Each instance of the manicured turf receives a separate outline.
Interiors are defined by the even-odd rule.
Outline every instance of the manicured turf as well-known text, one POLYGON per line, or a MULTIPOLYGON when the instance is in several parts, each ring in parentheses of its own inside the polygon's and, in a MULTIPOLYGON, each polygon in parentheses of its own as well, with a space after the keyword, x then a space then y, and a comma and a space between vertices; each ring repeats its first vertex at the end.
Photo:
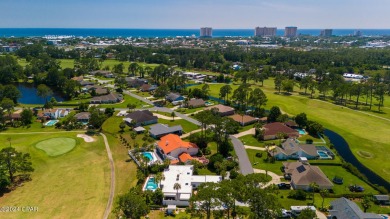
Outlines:
MULTIPOLYGON (((18 150, 31 155, 31 161, 35 170, 31 175, 32 180, 23 184, 15 190, 0 197, 0 206, 34 206, 38 207, 38 212, 25 212, 21 211, 5 214, 0 213, 0 218, 90 218, 93 211, 93 217, 102 218, 108 199, 110 184, 109 163, 102 138, 97 136, 97 142, 87 143, 82 139, 76 137, 76 133, 56 131, 58 133, 44 134, 14 134, 0 135, 0 142, 7 142, 7 138, 11 136, 12 142, 12 146, 18 150), (50 157, 34 147, 37 143, 51 138, 75 138, 78 146, 74 148, 71 153, 67 153, 57 157, 50 157)), ((8 145, 2 144, 0 148, 8 145)))
MULTIPOLYGON (((261 87, 266 94, 268 99, 267 108, 274 106, 279 106, 285 112, 291 115, 296 115, 303 112, 306 113, 309 119, 317 121, 322 124, 327 128, 336 132, 345 138, 349 144, 352 151, 359 161, 385 179, 390 181, 390 162, 387 162, 388 152, 390 145, 390 136, 387 131, 390 130, 390 122, 373 116, 380 116, 382 115, 367 111, 368 115, 361 112, 353 110, 316 99, 311 99, 294 93, 290 96, 276 94, 274 88, 273 79, 264 81, 264 87, 261 87), (375 155, 375 159, 368 159, 357 155, 357 151, 364 151, 375 155)), ((210 95, 218 97, 220 88, 225 84, 210 84, 210 95)), ((239 85, 232 85, 234 90, 239 85)), ((190 88, 201 87, 201 85, 190 88)))
POLYGON ((35 145, 35 147, 44 151, 47 155, 52 156, 56 156, 64 154, 72 150, 76 145, 76 140, 72 138, 52 138, 40 142, 35 145))
POLYGON ((279 140, 278 140, 260 141, 255 138, 251 133, 250 135, 246 135, 239 138, 242 142, 244 145, 260 147, 264 147, 266 143, 271 144, 279 144, 279 140))
POLYGON ((270 171, 276 173, 276 174, 281 175, 283 174, 280 169, 281 166, 283 166, 281 161, 276 161, 273 163, 266 162, 264 161, 267 157, 266 151, 255 150, 251 149, 246 149, 248 156, 249 159, 254 169, 255 168, 270 171), (262 154, 262 157, 256 157, 257 152, 262 154))

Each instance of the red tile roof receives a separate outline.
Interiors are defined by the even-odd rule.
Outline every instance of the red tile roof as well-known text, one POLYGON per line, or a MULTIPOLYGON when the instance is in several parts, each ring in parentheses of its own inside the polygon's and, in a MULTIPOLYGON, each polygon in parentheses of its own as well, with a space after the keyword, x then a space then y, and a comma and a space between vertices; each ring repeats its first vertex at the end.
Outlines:
POLYGON ((179 155, 179 160, 184 163, 189 160, 192 160, 193 159, 192 156, 187 153, 181 153, 183 154, 179 155))
POLYGON ((158 145, 165 154, 167 154, 179 148, 196 148, 198 147, 194 144, 190 142, 181 141, 183 140, 177 135, 173 134, 169 134, 167 135, 162 137, 158 143, 158 145))

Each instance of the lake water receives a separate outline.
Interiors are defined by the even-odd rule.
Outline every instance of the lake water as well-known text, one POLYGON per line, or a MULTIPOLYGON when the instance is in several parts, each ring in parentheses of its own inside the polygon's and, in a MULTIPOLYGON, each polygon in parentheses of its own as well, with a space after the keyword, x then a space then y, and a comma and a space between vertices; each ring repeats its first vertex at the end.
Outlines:
MULTIPOLYGON (((22 95, 22 97, 18 99, 19 104, 20 103, 27 104, 45 104, 45 99, 37 95, 37 89, 33 84, 29 83, 18 83, 14 85, 18 88, 22 95)), ((66 100, 58 93, 53 91, 53 95, 47 98, 47 100, 50 100, 52 96, 53 97, 59 102, 66 100)))
POLYGON ((388 190, 390 191, 390 183, 369 169, 357 160, 357 159, 352 153, 348 144, 343 137, 336 133, 330 130, 325 130, 324 134, 328 137, 330 141, 335 147, 335 148, 339 154, 346 162, 350 163, 354 166, 363 174, 367 177, 368 181, 369 181, 373 184, 377 184, 381 186, 383 186, 388 190))

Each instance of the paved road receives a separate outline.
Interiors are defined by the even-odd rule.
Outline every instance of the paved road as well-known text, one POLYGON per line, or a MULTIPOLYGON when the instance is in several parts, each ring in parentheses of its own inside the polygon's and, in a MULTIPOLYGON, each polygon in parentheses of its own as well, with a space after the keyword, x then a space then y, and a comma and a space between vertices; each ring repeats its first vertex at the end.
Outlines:
POLYGON ((108 141, 106 137, 103 133, 100 133, 103 137, 106 148, 107 153, 110 163, 111 182, 110 187, 110 192, 109 197, 104 214, 103 219, 107 219, 110 213, 112 208, 115 190, 115 167, 112 155, 108 141))
POLYGON ((253 169, 247 154, 244 146, 240 140, 239 140, 235 137, 231 135, 230 137, 232 141, 233 146, 237 156, 238 156, 239 162, 240 172, 244 175, 250 174, 254 173, 253 169))
MULTIPOLYGON (((200 126, 200 122, 184 114, 177 112, 175 112, 176 116, 177 116, 190 122, 199 126, 200 126)), ((153 102, 143 97, 137 95, 128 91, 124 91, 124 93, 131 96, 148 104, 153 105, 154 105, 153 102)), ((152 111, 157 111, 170 113, 174 111, 173 110, 165 107, 154 107, 148 109, 152 111)))

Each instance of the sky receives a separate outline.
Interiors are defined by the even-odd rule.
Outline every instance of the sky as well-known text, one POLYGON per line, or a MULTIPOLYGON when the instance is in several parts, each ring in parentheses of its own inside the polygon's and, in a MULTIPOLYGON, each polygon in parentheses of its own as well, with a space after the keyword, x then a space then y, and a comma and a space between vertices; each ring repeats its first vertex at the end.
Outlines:
POLYGON ((39 27, 56 28, 150 28, 189 29, 209 26, 215 29, 251 29, 257 26, 273 26, 281 29, 287 26, 296 26, 301 29, 310 28, 331 28, 390 29, 390 14, 388 10, 390 6, 390 0, 0 0, 0 28, 35 28, 39 27))

